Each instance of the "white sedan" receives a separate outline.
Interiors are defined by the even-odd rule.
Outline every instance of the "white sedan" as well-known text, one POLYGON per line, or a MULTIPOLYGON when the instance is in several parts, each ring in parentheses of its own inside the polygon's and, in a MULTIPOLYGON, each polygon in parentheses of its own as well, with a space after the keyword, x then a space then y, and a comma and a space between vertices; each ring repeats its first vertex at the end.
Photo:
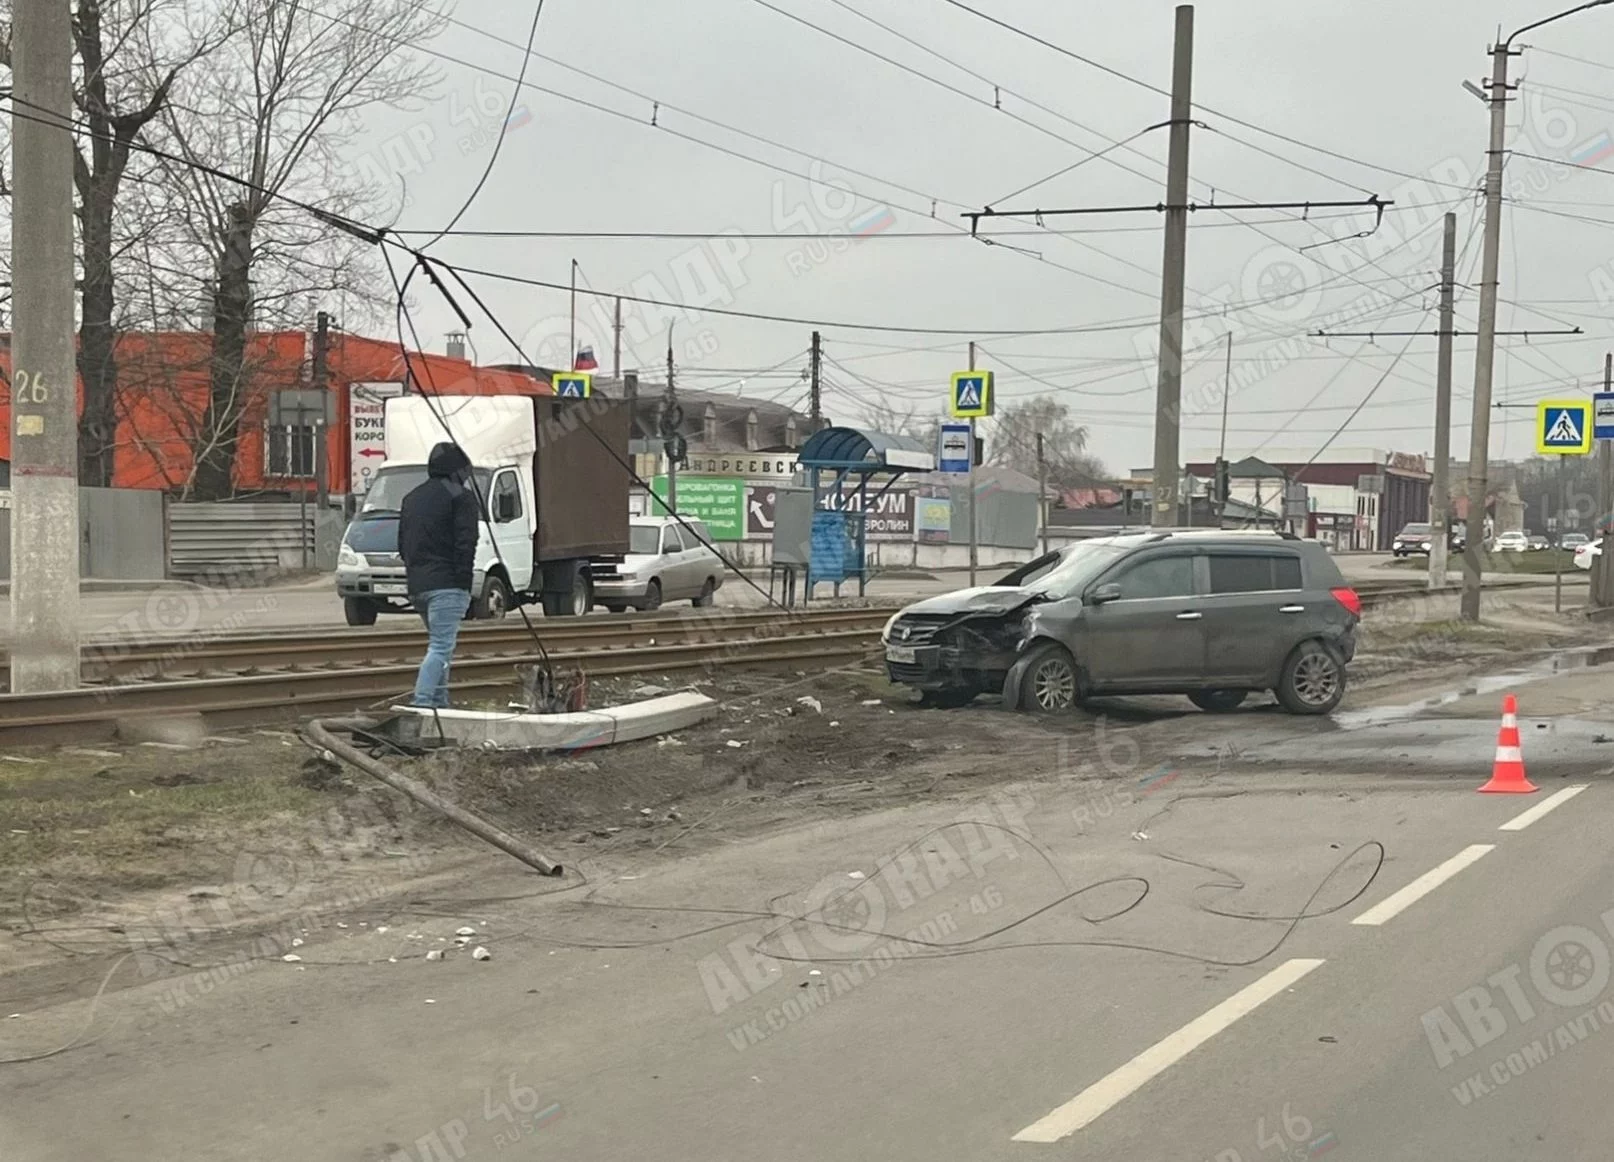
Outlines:
POLYGON ((1578 546, 1574 552, 1574 563, 1578 568, 1589 571, 1595 558, 1600 555, 1601 547, 1599 542, 1594 541, 1578 546))

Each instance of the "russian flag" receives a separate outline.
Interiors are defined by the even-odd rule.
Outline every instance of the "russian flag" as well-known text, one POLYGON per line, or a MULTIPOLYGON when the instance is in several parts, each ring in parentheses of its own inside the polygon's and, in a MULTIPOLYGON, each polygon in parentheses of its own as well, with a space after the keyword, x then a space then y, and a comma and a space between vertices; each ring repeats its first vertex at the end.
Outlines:
POLYGON ((896 221, 895 215, 888 207, 880 206, 852 223, 849 229, 854 236, 861 238, 869 237, 882 232, 894 225, 896 221))
POLYGON ((574 371, 591 371, 597 369, 598 364, 591 346, 585 346, 579 349, 574 360, 574 371))
POLYGON ((1583 143, 1572 152, 1570 160, 1578 165, 1594 166, 1614 155, 1614 136, 1606 128, 1603 132, 1583 143))
POLYGON ((519 129, 531 120, 531 114, 527 106, 523 104, 512 110, 505 123, 506 130, 519 129))

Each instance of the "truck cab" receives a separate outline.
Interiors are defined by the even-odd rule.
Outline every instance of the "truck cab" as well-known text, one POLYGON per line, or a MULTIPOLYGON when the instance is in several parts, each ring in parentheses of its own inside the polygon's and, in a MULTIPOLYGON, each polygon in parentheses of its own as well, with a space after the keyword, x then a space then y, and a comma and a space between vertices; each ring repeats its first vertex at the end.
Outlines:
POLYGON ((546 396, 403 396, 386 401, 386 459, 372 479, 339 548, 336 587, 349 625, 373 625, 380 614, 412 612, 403 563, 398 551, 398 522, 404 496, 428 479, 426 464, 432 446, 451 438, 472 458, 472 486, 481 506, 469 618, 497 619, 518 605, 541 603, 548 616, 579 616, 594 603, 593 577, 610 573, 628 548, 626 409, 609 401, 562 402, 546 396))

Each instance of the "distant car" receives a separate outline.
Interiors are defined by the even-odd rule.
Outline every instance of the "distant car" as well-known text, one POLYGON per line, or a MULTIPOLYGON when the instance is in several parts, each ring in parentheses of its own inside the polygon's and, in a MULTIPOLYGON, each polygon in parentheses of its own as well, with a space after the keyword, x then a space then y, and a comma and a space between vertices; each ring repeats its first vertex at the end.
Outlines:
POLYGON ((1528 537, 1528 551, 1540 551, 1550 549, 1550 542, 1546 537, 1538 535, 1532 535, 1528 537))
POLYGON ((1573 561, 1576 567, 1585 570, 1590 570, 1594 559, 1601 553, 1601 544, 1594 542, 1586 542, 1575 548, 1573 561))
POLYGON ((1392 544, 1393 555, 1399 559, 1418 553, 1429 553, 1431 549, 1432 526, 1428 523, 1408 523, 1395 537, 1392 544))
POLYGON ((629 551, 613 572, 609 565, 594 571, 594 600, 611 612, 622 612, 631 607, 641 611, 658 609, 665 601, 687 599, 696 607, 712 606, 715 592, 721 586, 725 571, 724 563, 710 547, 711 535, 701 521, 686 517, 687 528, 671 517, 633 517, 629 525, 629 551))
POLYGON ((1527 535, 1521 531, 1510 531, 1499 534, 1495 539, 1493 546, 1493 552, 1528 552, 1529 544, 1527 535))
POLYGON ((1559 548, 1575 551, 1590 543, 1590 538, 1584 533, 1569 533, 1561 536, 1559 542, 1559 548))
POLYGON ((926 703, 962 707, 983 692, 1002 692, 1006 706, 1044 715, 1067 711, 1091 695, 1184 694, 1205 712, 1232 712, 1254 691, 1272 690, 1284 709, 1295 714, 1328 714, 1344 696, 1347 665, 1354 655, 1362 604, 1320 542, 1273 534, 1184 530, 1086 540, 1040 557, 992 585, 931 597, 893 615, 882 633, 889 679, 919 690, 926 703))

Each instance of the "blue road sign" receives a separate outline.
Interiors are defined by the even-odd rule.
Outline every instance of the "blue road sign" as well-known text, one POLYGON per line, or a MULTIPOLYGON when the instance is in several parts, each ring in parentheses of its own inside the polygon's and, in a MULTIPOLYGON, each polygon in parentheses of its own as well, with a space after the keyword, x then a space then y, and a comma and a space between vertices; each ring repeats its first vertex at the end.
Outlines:
POLYGON ((1592 403, 1587 400, 1548 400, 1538 403, 1537 425, 1537 438, 1538 452, 1544 454, 1579 455, 1589 453, 1592 442, 1592 403))
POLYGON ((949 405, 950 414, 955 418, 984 418, 994 414, 993 373, 989 371, 966 371, 953 373, 949 405))
POLYGON ((590 397, 592 392, 592 374, 584 372, 574 372, 570 373, 560 372, 553 376, 552 385, 556 396, 560 398, 573 399, 585 399, 590 397))
POLYGON ((1594 438, 1598 440, 1614 440, 1614 393, 1596 393, 1593 398, 1593 416, 1594 438))
POLYGON ((938 459, 938 472, 965 475, 970 472, 972 456, 971 426, 967 423, 944 423, 940 430, 940 445, 938 459))

